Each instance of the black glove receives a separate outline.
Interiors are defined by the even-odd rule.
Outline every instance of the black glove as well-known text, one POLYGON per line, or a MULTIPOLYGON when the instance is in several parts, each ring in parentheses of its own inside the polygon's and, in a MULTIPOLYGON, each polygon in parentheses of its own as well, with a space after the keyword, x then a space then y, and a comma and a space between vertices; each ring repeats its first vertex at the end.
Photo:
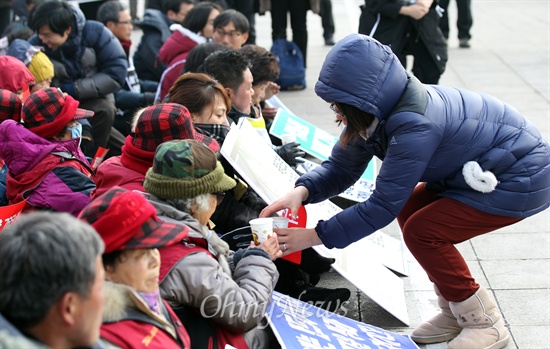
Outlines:
POLYGON ((297 157, 305 157, 305 152, 299 149, 300 143, 295 142, 291 142, 286 144, 282 146, 277 147, 273 150, 289 165, 292 166, 296 166, 297 163, 302 163, 305 161, 302 159, 297 159, 297 157))

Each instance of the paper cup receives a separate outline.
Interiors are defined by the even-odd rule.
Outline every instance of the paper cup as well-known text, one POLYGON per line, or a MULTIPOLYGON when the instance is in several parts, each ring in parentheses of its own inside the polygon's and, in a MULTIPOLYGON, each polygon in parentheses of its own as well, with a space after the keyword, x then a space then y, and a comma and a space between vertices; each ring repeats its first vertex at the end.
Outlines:
POLYGON ((258 245, 273 235, 273 218, 258 218, 250 221, 249 222, 252 232, 253 239, 255 244, 258 245))
POLYGON ((296 134, 284 134, 282 135, 281 136, 281 141, 283 145, 294 142, 296 142, 296 134))
POLYGON ((273 228, 288 228, 289 220, 288 218, 284 217, 273 217, 273 228))

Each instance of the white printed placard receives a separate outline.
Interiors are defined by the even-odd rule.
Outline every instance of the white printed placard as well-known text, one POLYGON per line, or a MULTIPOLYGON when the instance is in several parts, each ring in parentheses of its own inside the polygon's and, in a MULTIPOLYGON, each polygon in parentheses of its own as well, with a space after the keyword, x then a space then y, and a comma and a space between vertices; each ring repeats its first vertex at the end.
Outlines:
POLYGON ((268 320, 273 331, 283 349, 305 348, 312 349, 329 349, 346 348, 369 349, 377 348, 384 349, 390 348, 411 349, 420 348, 411 340, 410 336, 396 333, 363 323, 354 320, 316 307, 312 305, 274 291, 271 303, 267 311, 268 320))

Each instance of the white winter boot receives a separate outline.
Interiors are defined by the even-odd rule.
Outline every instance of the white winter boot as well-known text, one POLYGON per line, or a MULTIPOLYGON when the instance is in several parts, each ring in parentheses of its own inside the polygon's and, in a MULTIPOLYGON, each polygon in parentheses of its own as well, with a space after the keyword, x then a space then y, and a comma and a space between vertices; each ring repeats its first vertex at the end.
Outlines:
POLYGON ((462 331, 462 327, 458 324, 457 320, 450 310, 448 301, 444 299, 437 287, 434 284, 434 289, 437 296, 438 304, 441 310, 441 312, 433 317, 433 318, 420 324, 411 334, 411 339, 417 343, 422 344, 426 344, 444 342, 448 341, 454 338, 462 331))
POLYGON ((486 289, 481 286, 478 291, 469 298, 462 302, 449 302, 450 309, 458 321, 459 325, 463 328, 462 332, 453 340, 448 345, 447 349, 481 348, 486 349, 496 349, 503 348, 509 343, 509 331, 504 325, 504 321, 495 303, 486 289))

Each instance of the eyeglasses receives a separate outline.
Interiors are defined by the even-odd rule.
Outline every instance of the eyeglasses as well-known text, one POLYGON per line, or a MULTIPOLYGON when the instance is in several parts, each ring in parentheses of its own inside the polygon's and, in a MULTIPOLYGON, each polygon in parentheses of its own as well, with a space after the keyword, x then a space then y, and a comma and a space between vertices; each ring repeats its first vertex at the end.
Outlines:
POLYGON ((341 117, 345 118, 345 115, 340 111, 338 109, 335 103, 331 103, 330 105, 330 109, 336 114, 340 115, 341 117))
POLYGON ((211 194, 216 196, 217 203, 217 207, 218 206, 223 202, 225 196, 225 192, 218 192, 211 194))
POLYGON ((125 25, 129 25, 133 24, 131 20, 127 20, 129 21, 120 21, 116 22, 116 24, 125 25))
POLYGON ((238 31, 234 30, 235 31, 226 32, 222 29, 218 29, 220 28, 216 29, 215 28, 214 34, 221 37, 229 36, 231 38, 236 38, 242 35, 242 33, 238 31))

